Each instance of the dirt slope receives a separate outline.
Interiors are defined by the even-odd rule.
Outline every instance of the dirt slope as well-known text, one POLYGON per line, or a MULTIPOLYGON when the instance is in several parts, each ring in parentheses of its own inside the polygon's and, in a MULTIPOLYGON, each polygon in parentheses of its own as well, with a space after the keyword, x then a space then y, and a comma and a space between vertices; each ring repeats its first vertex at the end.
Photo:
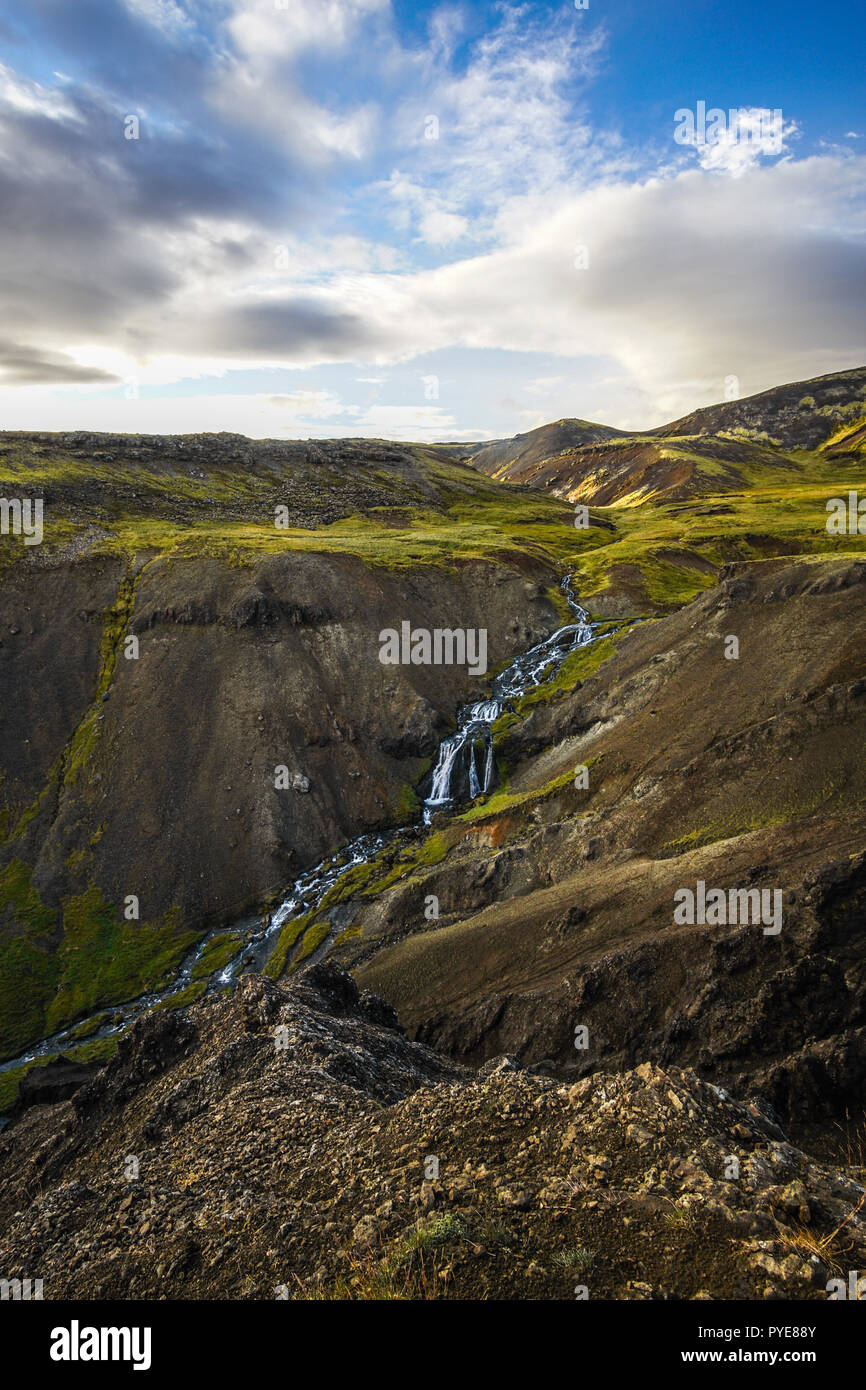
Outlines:
POLYGON ((737 1103, 690 1072, 649 1066, 565 1086, 517 1068, 508 1058, 477 1077, 404 1039, 385 1006, 330 967, 319 967, 289 992, 257 978, 244 981, 233 998, 138 1022, 113 1063, 64 1106, 36 1108, 0 1138, 0 1266, 8 1278, 25 1278, 38 1268, 47 1298, 624 1298, 827 1298, 827 1281, 866 1261, 862 1169, 821 1164, 791 1145, 764 1109, 737 1103))

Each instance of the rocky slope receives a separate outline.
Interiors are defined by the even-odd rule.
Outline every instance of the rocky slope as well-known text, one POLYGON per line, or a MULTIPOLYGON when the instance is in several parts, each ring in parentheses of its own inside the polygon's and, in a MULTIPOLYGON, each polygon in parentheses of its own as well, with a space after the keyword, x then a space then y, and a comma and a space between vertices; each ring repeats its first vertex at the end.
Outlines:
POLYGON ((529 701, 501 722, 497 746, 507 787, 437 830, 438 853, 382 864, 383 888, 371 877, 353 897, 329 907, 345 932, 340 952, 359 980, 395 1004, 411 1034, 475 1065, 504 1050, 563 1075, 582 1076, 600 1067, 628 1068, 646 1060, 692 1066, 740 1095, 761 1093, 791 1124, 827 1123, 861 1107, 866 1086, 866 783, 862 756, 866 727, 866 562, 855 560, 737 567, 718 586, 673 616, 627 630, 597 673, 558 690, 548 702, 529 701), (781 894, 782 930, 765 935, 760 924, 676 925, 674 893, 701 881, 721 889, 768 888, 781 894), (579 1024, 589 1028, 589 1047, 576 1052, 573 1032, 579 1024), (729 635, 739 638, 739 658, 724 658, 729 635), (588 786, 575 786, 575 769, 586 766, 588 786), (440 916, 428 919, 432 894, 440 916))
POLYGON ((46 1298, 577 1298, 827 1298, 827 1282, 866 1262, 863 1168, 820 1164, 792 1145, 765 1108, 739 1103, 686 1070, 648 1065, 565 1085, 527 1071, 505 1057, 475 1075, 403 1037, 391 1010, 329 966, 319 966, 287 992, 259 978, 245 979, 234 997, 137 1023, 113 1062, 68 1103, 35 1109, 0 1137, 0 1266, 8 1278, 41 1275, 46 1298))

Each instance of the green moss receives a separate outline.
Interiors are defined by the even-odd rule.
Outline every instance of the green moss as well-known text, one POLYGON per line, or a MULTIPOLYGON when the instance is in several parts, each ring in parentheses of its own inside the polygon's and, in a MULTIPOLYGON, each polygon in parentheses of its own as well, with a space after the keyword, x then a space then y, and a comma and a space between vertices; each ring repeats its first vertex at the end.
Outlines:
MULTIPOLYGON (((499 817, 519 808, 544 801, 574 788, 575 769, 570 769, 540 786, 521 792, 510 792, 505 789, 495 792, 484 801, 480 801, 455 818, 462 824, 472 824, 499 817)), ((591 771, 603 762, 604 754, 590 759, 586 765, 591 771)), ((575 793, 585 800, 588 793, 581 791, 575 793)))
POLYGON ((392 823, 399 826, 415 820, 419 813, 421 804, 415 788, 409 783, 404 783, 401 789, 400 797, 392 814, 392 823))
POLYGON ((216 971, 226 966, 240 950, 243 940, 235 934, 226 933, 215 936, 203 949, 200 957, 192 969, 192 980, 207 979, 216 971))
POLYGON ((306 913, 297 918, 289 920, 283 927, 276 945, 262 972, 272 979, 279 979, 284 973, 290 956, 299 938, 306 930, 312 919, 312 913, 306 913))
POLYGON ((825 774, 818 786, 804 787, 802 795, 796 800, 769 797, 762 792, 759 800, 750 800, 733 808, 715 821, 692 827, 665 844, 663 850, 675 855, 723 840, 807 818, 821 812, 838 813, 846 809, 851 799, 844 796, 829 774, 825 774))
POLYGON ((307 929, 302 943, 290 967, 290 972, 294 972, 304 960, 309 958, 315 951, 327 938, 331 930, 331 925, 328 920, 316 921, 307 929))
POLYGON ((181 1009, 189 1006, 194 1003, 206 993, 208 983, 204 980, 198 980, 155 1004, 151 1012, 181 1009))
POLYGON ((46 1064, 53 1058, 45 1057, 19 1067, 13 1068, 0 1072, 0 1116, 10 1111, 17 1100, 20 1082, 29 1071, 46 1064))
POLYGON ((20 859, 13 859, 0 873, 0 915, 11 908, 16 923, 29 934, 38 937, 50 937, 57 925, 57 913, 45 906, 33 885, 30 868, 20 859))
POLYGON ((492 726, 494 744, 498 743, 534 709, 560 699, 574 689, 576 685, 592 676, 616 651, 619 633, 612 633, 569 655, 554 676, 544 683, 513 702, 513 711, 501 715, 492 726))
POLYGON ((70 1036, 76 1039, 86 1039, 109 1022, 112 1016, 110 1012, 106 1011, 95 1015, 70 1030, 70 1036))
POLYGON ((51 939, 58 927, 58 914, 45 906, 33 886, 29 867, 16 858, 0 872, 0 923, 4 932, 0 944, 0 1058, 16 1055, 29 1041, 42 1036, 46 1010, 54 993, 59 973, 58 963, 51 950, 51 939))
POLYGON ((79 724, 67 745, 63 762, 62 779, 64 785, 72 785, 82 773, 99 737, 103 697, 111 687, 123 641, 128 632, 135 601, 137 578, 128 574, 121 582, 114 603, 105 613, 100 651, 100 664, 93 704, 79 724))
POLYGON ((173 910, 162 923, 127 921, 121 918, 119 909, 105 900, 97 887, 91 885, 82 894, 65 899, 63 905, 63 939, 57 958, 60 972, 56 992, 46 1014, 46 1031, 54 1031, 82 1014, 91 1012, 100 1006, 131 999, 168 981, 182 957, 197 939, 199 933, 181 928, 178 910, 173 910))
POLYGON ((80 1046, 66 1050, 65 1054, 72 1060, 85 1063, 100 1062, 107 1062, 113 1057, 117 1050, 120 1038, 124 1035, 120 1032, 101 1039, 95 1039, 80 1046))

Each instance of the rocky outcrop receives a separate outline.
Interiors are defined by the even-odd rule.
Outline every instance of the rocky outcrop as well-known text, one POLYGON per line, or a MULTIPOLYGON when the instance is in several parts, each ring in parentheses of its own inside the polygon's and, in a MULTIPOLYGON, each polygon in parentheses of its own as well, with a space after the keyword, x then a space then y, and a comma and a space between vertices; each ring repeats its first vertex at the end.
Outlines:
POLYGON ((289 990, 249 977, 231 999, 207 1001, 189 1010, 185 1022, 164 1014, 137 1023, 115 1060, 65 1105, 33 1109, 0 1135, 0 1272, 8 1279, 39 1271, 47 1298, 612 1298, 826 1298, 828 1280, 866 1263, 863 1169, 818 1161, 791 1144, 767 1106, 741 1104, 687 1070, 645 1064, 620 1075, 601 1073, 566 1086, 501 1056, 475 1075, 406 1039, 391 1016, 338 970, 320 965, 289 990))

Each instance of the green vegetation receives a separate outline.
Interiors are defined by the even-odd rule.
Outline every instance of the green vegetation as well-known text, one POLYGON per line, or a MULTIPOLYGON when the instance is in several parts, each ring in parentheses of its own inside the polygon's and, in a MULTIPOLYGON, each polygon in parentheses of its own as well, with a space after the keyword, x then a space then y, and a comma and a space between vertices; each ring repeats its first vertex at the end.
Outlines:
POLYGON ((194 982, 182 989, 155 1004, 151 1012, 155 1013, 161 1011, 185 1008, 194 1003, 206 993, 207 983, 204 979, 194 982))
POLYGON ((493 724, 493 736, 496 743, 500 742, 509 731, 522 721, 533 709, 563 698, 578 685, 596 673, 601 666, 615 653, 617 645, 617 633, 611 633, 588 646, 577 650, 567 657, 554 677, 513 702, 514 710, 503 714, 493 724))
POLYGON ((328 920, 317 920, 310 925, 305 933, 303 941, 290 967, 292 972, 298 968, 303 961, 313 954, 318 947, 325 941, 330 933, 331 925, 328 920))
POLYGON ((313 914, 306 913, 297 918, 289 920, 281 930, 277 943, 271 955, 264 968, 264 974, 273 979, 279 979, 286 969, 291 955, 297 942, 306 930, 312 920, 313 914))
POLYGON ((553 1257, 553 1263, 562 1268, 585 1274, 592 1270, 595 1260, 594 1252, 585 1247, 572 1247, 555 1253, 553 1257))
POLYGON ((237 934, 223 933, 213 937, 203 948, 201 955, 191 971, 193 980, 206 980, 216 971, 225 967, 241 948, 242 940, 237 934))
POLYGON ((52 938, 58 928, 57 914, 44 906, 32 884, 30 870, 21 860, 13 860, 0 874, 0 925, 4 931, 0 943, 0 1058, 13 1055, 29 1041, 44 1036, 44 1021, 47 1008, 54 994, 59 973, 58 960, 51 952, 52 938))
POLYGON ((796 798, 769 794, 764 786, 711 822, 692 826, 664 845, 665 852, 675 855, 713 843, 807 818, 821 813, 827 815, 840 814, 853 805, 862 804, 866 790, 861 779, 848 786, 837 784, 831 772, 826 769, 819 784, 805 787, 796 798))
POLYGON ((5 930, 0 943, 0 1058, 13 1056, 28 1044, 103 1006, 132 998, 167 981, 200 933, 182 927, 179 910, 172 910, 161 924, 121 920, 119 909, 106 901, 95 885, 64 900, 60 912, 45 907, 32 884, 30 869, 19 860, 13 860, 0 874, 0 922, 5 930))
MULTIPOLYGON (((510 792, 505 787, 483 800, 479 799, 469 809, 455 817, 457 822, 463 824, 473 824, 500 817, 518 808, 539 803, 567 791, 574 790, 575 768, 570 769, 538 787, 519 792, 510 792)), ((603 760, 603 754, 589 760, 586 765, 590 770, 598 766, 603 760)), ((575 794, 585 797, 586 793, 579 792, 575 794)))
POLYGON ((173 910, 162 924, 122 920, 116 906, 105 901, 98 889, 91 886, 84 893, 63 900, 63 939, 58 955, 59 975, 57 991, 46 1013, 46 1027, 49 1032, 100 1006, 135 997, 169 980, 179 961, 195 942, 199 933, 181 928, 178 910, 173 910))

